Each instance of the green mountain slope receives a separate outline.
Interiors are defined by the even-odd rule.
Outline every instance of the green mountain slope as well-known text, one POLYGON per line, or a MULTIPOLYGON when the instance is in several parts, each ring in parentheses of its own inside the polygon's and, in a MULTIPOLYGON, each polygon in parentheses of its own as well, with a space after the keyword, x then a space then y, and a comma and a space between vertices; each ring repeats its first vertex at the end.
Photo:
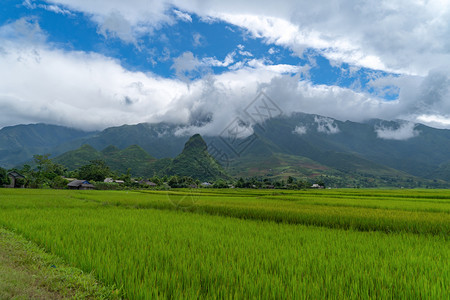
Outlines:
POLYGON ((223 169, 210 155, 207 151, 207 147, 205 142, 199 134, 193 136, 187 141, 183 150, 175 159, 165 158, 157 160, 150 155, 143 149, 140 146, 132 145, 122 150, 114 146, 109 146, 100 151, 89 145, 84 145, 78 149, 67 152, 55 158, 54 161, 65 166, 70 170, 76 169, 86 164, 90 161, 99 159, 104 160, 111 169, 120 173, 126 173, 129 168, 132 175, 148 177, 155 175, 161 176, 166 175, 188 176, 202 180, 215 180, 220 178, 225 179, 229 177, 223 169))
MULTIPOLYGON (((435 129, 422 125, 415 126, 414 130, 416 134, 411 137, 400 140, 379 138, 377 134, 378 128, 387 128, 393 130, 399 129, 404 122, 400 121, 391 121, 373 120, 367 123, 344 122, 315 115, 296 113, 290 117, 276 118, 265 121, 264 130, 257 131, 258 135, 276 145, 283 153, 307 157, 322 164, 345 172, 354 171, 363 171, 371 173, 391 173, 395 169, 415 176, 430 178, 429 174, 438 168, 442 163, 450 160, 450 130, 435 129), (328 123, 324 129, 336 128, 336 130, 332 132, 319 128, 318 120, 326 119, 328 123), (300 134, 295 132, 299 126, 304 130, 300 134)), ((255 150, 249 149, 250 152, 255 150)))
POLYGON ((121 150, 114 146, 109 146, 102 151, 98 151, 90 145, 83 145, 78 149, 67 152, 55 158, 54 161, 65 166, 70 170, 76 169, 88 163, 92 160, 104 160, 111 169, 121 173, 126 173, 128 169, 131 169, 131 174, 135 176, 143 176, 149 174, 153 174, 154 164, 156 160, 146 152, 139 146, 133 145, 121 150))
POLYGON ((92 160, 100 160, 105 159, 101 152, 97 151, 96 149, 89 145, 86 144, 75 150, 69 151, 60 155, 53 159, 54 162, 65 166, 70 170, 74 170, 79 168, 84 165, 88 164, 92 160))
POLYGON ((182 150, 185 142, 188 137, 175 135, 175 132, 179 126, 163 123, 155 124, 151 124, 141 123, 143 124, 131 125, 123 125, 121 126, 108 128, 84 141, 97 149, 100 150, 112 145, 122 149, 132 145, 138 145, 144 149, 147 153, 156 158, 172 158, 179 154, 182 150))
POLYGON ((219 179, 227 179, 229 177, 222 168, 207 151, 207 146, 204 140, 199 134, 196 134, 187 141, 183 150, 172 162, 164 172, 169 175, 188 176, 199 179, 203 181, 209 181, 219 179))
POLYGON ((44 154, 49 153, 56 155, 81 146, 81 139, 93 136, 95 132, 88 132, 60 126, 43 124, 31 124, 29 125, 21 125, 6 127, 0 129, 0 167, 9 168, 16 166, 27 161, 31 160, 34 154, 44 154))
MULTIPOLYGON (((374 176, 378 178, 385 177, 388 182, 392 178, 403 178, 414 181, 418 178, 450 181, 449 169, 446 165, 450 160, 450 130, 432 128, 419 124, 414 126, 412 135, 395 139, 380 138, 380 130, 396 131, 403 128, 405 121, 393 121, 373 120, 363 123, 342 121, 311 114, 295 113, 291 115, 270 119, 254 127, 256 138, 251 145, 237 150, 220 136, 205 137, 211 155, 234 175, 269 174, 271 169, 289 166, 291 171, 299 176, 328 173, 316 171, 313 167, 309 170, 294 167, 303 161, 308 160, 346 178, 362 176, 369 179, 374 176), (225 154, 219 158, 212 144, 219 145, 225 154), (222 161, 226 155, 227 161, 222 161), (267 168, 271 164, 274 168, 267 168)), ((78 148, 83 144, 88 144, 102 153, 97 154, 91 149, 83 149, 83 155, 96 159, 100 156, 121 171, 126 171, 127 166, 135 167, 139 174, 157 174, 166 169, 170 171, 175 168, 179 171, 185 170, 187 166, 182 166, 180 161, 170 161, 181 152, 188 137, 179 135, 184 125, 160 123, 161 124, 148 124, 126 125, 109 128, 97 133, 86 133, 62 127, 41 124, 17 126, 0 130, 0 166, 11 167, 32 159, 32 155, 50 153, 55 156, 66 151, 78 148), (142 148, 147 155, 135 147, 121 154, 121 150, 136 144, 142 148), (154 158, 165 158, 169 158, 161 161, 154 158)), ((69 158, 69 164, 75 166, 77 158, 69 158)), ((243 140, 236 139, 235 144, 239 145, 243 140)))
POLYGON ((138 176, 143 176, 147 174, 152 166, 152 164, 157 160, 143 150, 140 146, 132 145, 122 150, 110 151, 106 151, 109 147, 102 151, 105 161, 111 169, 116 170, 122 173, 126 173, 127 170, 130 169, 132 174, 138 176))

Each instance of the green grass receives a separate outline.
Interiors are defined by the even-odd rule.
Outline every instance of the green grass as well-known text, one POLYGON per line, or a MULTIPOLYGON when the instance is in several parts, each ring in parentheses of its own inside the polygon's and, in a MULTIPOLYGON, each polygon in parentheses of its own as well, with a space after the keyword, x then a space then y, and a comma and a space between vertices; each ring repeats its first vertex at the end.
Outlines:
POLYGON ((100 284, 91 273, 84 273, 79 269, 69 266, 58 257, 54 255, 47 253, 33 243, 28 241, 19 235, 0 227, 0 299, 58 299, 67 298, 82 299, 120 299, 120 291, 115 289, 106 287, 100 284))
MULTIPOLYGON (((139 208, 176 209, 180 207, 187 211, 199 213, 268 221, 319 226, 342 229, 350 229, 363 231, 406 232, 439 235, 446 237, 450 234, 450 191, 438 190, 401 190, 397 191, 371 190, 341 190, 307 191, 225 190, 204 190, 151 191, 131 192, 79 192, 68 196, 87 202, 126 207, 139 208)), ((21 194, 16 192, 14 199, 21 194)), ((71 202, 62 205, 75 205, 71 202)), ((61 195, 68 192, 62 190, 61 195)))
POLYGON ((168 195, 161 192, 118 192, 30 190, 0 190, 0 226, 15 230, 73 266, 95 274, 99 280, 108 285, 123 286, 126 297, 131 299, 154 298, 337 298, 365 299, 374 298, 415 298, 445 299, 450 296, 447 288, 450 284, 449 252, 450 244, 448 238, 450 194, 446 191, 360 191, 352 190, 291 192, 248 190, 200 190, 191 195, 189 191, 173 191, 168 195), (172 203, 182 198, 181 211, 172 203), (304 226, 314 223, 322 226, 304 226))

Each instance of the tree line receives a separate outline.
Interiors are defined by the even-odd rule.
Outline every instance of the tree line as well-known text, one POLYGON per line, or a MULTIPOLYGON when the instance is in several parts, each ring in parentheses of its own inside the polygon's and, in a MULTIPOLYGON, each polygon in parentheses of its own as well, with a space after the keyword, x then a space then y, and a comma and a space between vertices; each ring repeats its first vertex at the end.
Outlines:
POLYGON ((309 188, 314 183, 324 186, 324 182, 320 180, 312 182, 289 177, 285 180, 272 180, 268 178, 257 177, 233 179, 228 180, 220 179, 209 182, 202 182, 195 178, 188 176, 169 175, 159 176, 154 176, 147 178, 131 176, 131 169, 128 169, 126 173, 118 173, 110 169, 108 165, 102 160, 93 160, 75 170, 70 171, 62 165, 54 162, 49 158, 49 154, 33 156, 33 167, 27 163, 21 168, 15 168, 10 170, 0 169, 0 186, 8 185, 10 182, 8 176, 8 171, 16 171, 25 177, 25 179, 18 179, 18 186, 23 186, 29 188, 50 188, 59 189, 66 188, 70 180, 75 178, 80 179, 87 180, 94 183, 97 189, 151 188, 157 189, 210 187, 215 188, 253 188, 304 189, 309 188), (105 178, 111 178, 115 180, 119 180, 121 184, 104 182, 105 178))

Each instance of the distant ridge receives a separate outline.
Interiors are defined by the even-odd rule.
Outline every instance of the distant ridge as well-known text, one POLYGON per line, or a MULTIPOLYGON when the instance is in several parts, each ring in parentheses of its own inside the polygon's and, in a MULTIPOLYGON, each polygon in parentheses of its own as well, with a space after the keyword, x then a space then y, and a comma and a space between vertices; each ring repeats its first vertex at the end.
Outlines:
MULTIPOLYGON (((341 121, 319 115, 295 113, 290 116, 279 117, 266 120, 263 124, 253 127, 257 139, 242 151, 224 143, 223 131, 203 138, 206 145, 220 145, 229 162, 219 161, 231 176, 245 177, 258 176, 270 178, 285 178, 289 176, 307 178, 324 176, 340 185, 343 181, 349 186, 363 186, 450 187, 449 163, 450 159, 450 130, 433 128, 419 124, 412 124, 402 121, 371 120, 364 123, 341 121)), ((123 170, 125 166, 120 164, 121 155, 129 160, 141 161, 140 167, 136 164, 136 172, 145 176, 156 174, 162 170, 172 171, 185 169, 181 164, 172 162, 183 152, 188 137, 179 134, 184 129, 182 125, 161 123, 149 124, 126 125, 108 128, 100 132, 84 132, 64 127, 41 124, 12 126, 0 130, 0 166, 9 168, 31 160, 33 154, 51 153, 54 157, 71 150, 77 149, 84 144, 90 145, 93 149, 83 149, 88 153, 92 152, 92 157, 109 156, 110 164, 115 164, 117 169, 123 170), (133 145, 138 145, 150 158, 144 155, 139 149, 135 148, 119 155, 117 151, 121 151, 133 145), (103 152, 96 155, 94 151, 103 152)), ((245 140, 237 137, 235 143, 239 144, 245 140)), ((211 154, 216 155, 214 148, 210 148, 211 154)))

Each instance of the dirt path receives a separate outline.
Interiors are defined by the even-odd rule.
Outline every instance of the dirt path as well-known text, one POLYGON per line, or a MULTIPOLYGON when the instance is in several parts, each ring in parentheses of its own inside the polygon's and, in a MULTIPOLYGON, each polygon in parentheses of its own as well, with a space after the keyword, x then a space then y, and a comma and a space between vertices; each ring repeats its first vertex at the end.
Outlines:
POLYGON ((86 299, 119 299, 119 291, 105 287, 98 283, 91 274, 86 274, 78 269, 65 265, 61 259, 45 252, 37 246, 18 235, 12 232, 0 227, 0 299, 65 299, 69 298, 86 299))

